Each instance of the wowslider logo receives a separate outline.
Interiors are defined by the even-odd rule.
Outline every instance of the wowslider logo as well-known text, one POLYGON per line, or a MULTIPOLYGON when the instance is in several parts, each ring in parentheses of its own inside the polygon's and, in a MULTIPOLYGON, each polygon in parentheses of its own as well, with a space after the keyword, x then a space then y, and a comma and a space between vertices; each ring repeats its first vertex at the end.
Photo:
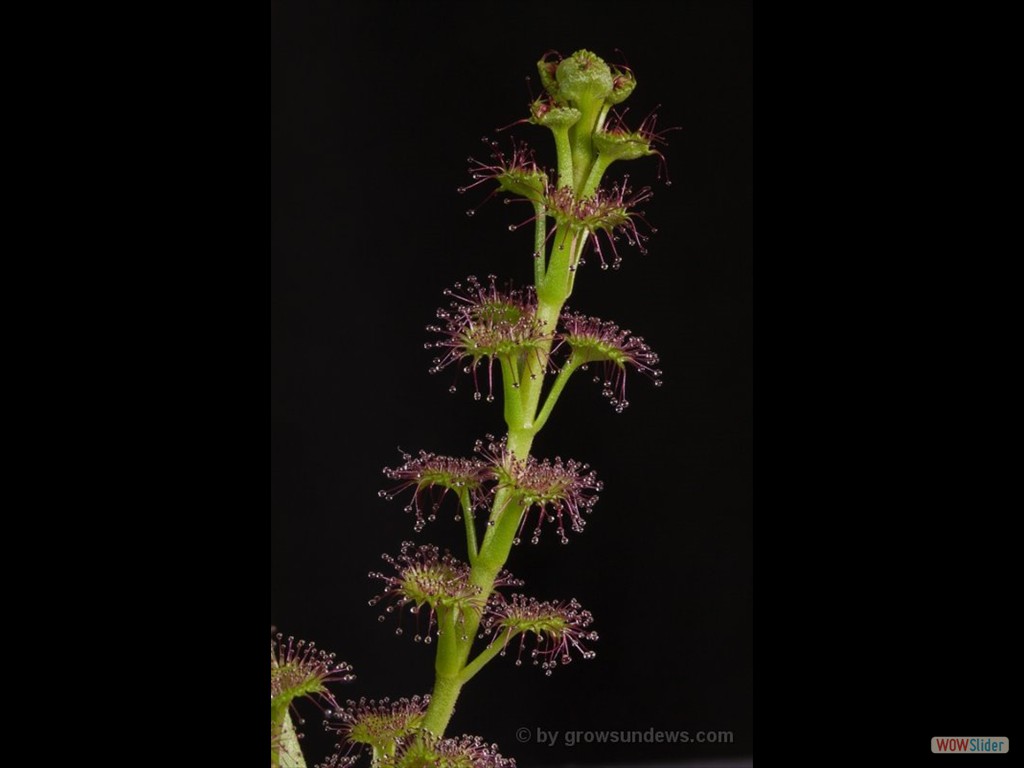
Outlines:
POLYGON ((1004 737, 932 737, 931 742, 931 753, 970 754, 994 754, 1007 753, 1009 749, 1008 738, 1004 737))

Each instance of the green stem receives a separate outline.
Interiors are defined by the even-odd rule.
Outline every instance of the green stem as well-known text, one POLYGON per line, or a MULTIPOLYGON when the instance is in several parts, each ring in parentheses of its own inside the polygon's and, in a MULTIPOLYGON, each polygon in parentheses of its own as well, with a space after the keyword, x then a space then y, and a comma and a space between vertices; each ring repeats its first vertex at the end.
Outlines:
POLYGON ((511 494, 508 489, 504 489, 504 505, 500 510, 496 509, 492 515, 492 522, 481 546, 479 561, 482 577, 487 579, 486 585, 492 585, 494 578, 504 565, 509 555, 524 508, 511 494))
POLYGON ((465 522, 467 542, 467 548, 469 559, 471 565, 475 564, 478 552, 477 543, 477 537, 473 515, 472 505, 468 489, 463 488, 458 492, 459 499, 463 512, 463 517, 465 522))
POLYGON ((280 752, 283 745, 283 740, 284 720, 287 715, 287 707, 275 707, 271 706, 271 768, 279 768, 280 764, 280 752))
POLYGON ((544 404, 533 425, 534 433, 539 432, 545 424, 559 396, 568 380, 582 362, 575 352, 560 370, 545 400, 544 404))
MULTIPOLYGON (((467 661, 481 621, 480 612, 472 612, 464 617, 464 627, 460 633, 446 626, 439 639, 435 668, 437 673, 433 692, 424 720, 424 728, 435 735, 442 736, 449 722, 462 685, 467 661)), ((494 582, 509 557, 524 510, 505 488, 496 492, 488 527, 471 568, 470 581, 480 589, 481 605, 485 605, 494 588, 494 582)), ((516 412, 520 419, 510 422, 506 448, 517 459, 525 461, 529 455, 536 430, 534 422, 544 382, 544 373, 552 344, 549 339, 540 345, 537 356, 528 356, 521 381, 522 398, 516 412)), ((565 289, 549 291, 546 298, 539 297, 537 315, 545 332, 553 332, 566 295, 565 289)), ((566 285, 569 256, 553 257, 545 281, 555 280, 554 285, 566 285)), ((491 658, 486 656, 479 666, 483 666, 491 658)), ((472 675, 480 668, 474 667, 472 675)), ((576 250, 571 246, 567 251, 576 250)))
POLYGON ((569 137, 571 142, 572 154, 573 187, 578 193, 590 172, 590 167, 593 160, 593 148, 592 137, 604 107, 604 99, 599 99, 580 104, 581 118, 570 128, 569 137))
POLYGON ((450 719, 463 684, 458 675, 444 676, 437 674, 429 705, 422 724, 423 729, 438 737, 442 737, 450 719))
POLYGON ((547 272, 544 281, 536 287, 539 300, 538 317, 544 307, 560 309, 568 295, 568 281, 572 271, 568 268, 573 265, 579 231, 574 229, 571 225, 565 224, 560 231, 556 230, 554 243, 551 250, 547 272))
POLYGON ((306 763, 287 707, 285 707, 283 720, 281 724, 279 750, 277 754, 272 750, 272 760, 271 765, 275 768, 306 768, 306 763))
POLYGON ((438 677, 449 677, 457 675, 462 665, 460 658, 460 638, 457 629, 458 618, 456 609, 439 607, 437 616, 438 628, 438 646, 435 661, 435 669, 438 677))
MULTIPOLYGON (((575 249, 572 259, 572 264, 577 267, 578 265, 589 234, 588 232, 582 232, 576 242, 574 243, 575 249)), ((578 269, 574 269, 569 272, 567 284, 566 299, 571 295, 574 289, 574 285, 578 269)))
POLYGON ((521 411, 522 407, 519 390, 520 378, 515 365, 509 358, 503 356, 499 358, 503 380, 504 408, 504 417, 510 429, 522 419, 521 411))
POLYGON ((574 177, 573 162, 574 162, 572 144, 570 138, 570 128, 564 126, 552 128, 556 147, 558 176, 558 187, 572 186, 574 177))
POLYGON ((475 659, 464 667, 461 674, 461 680, 464 685, 467 682, 481 670, 482 668, 505 648, 514 635, 511 629, 507 629, 503 637, 495 637, 491 644, 486 647, 475 659))
MULTIPOLYGON (((464 624, 460 632, 445 628, 439 640, 436 663, 436 677, 430 703, 424 718, 424 728, 435 735, 442 736, 452 715, 462 684, 469 678, 463 679, 467 660, 478 631, 482 612, 470 612, 463 617, 464 624)), ((489 525, 470 573, 470 582, 480 589, 480 605, 484 606, 494 587, 494 582, 508 558, 523 510, 510 496, 507 488, 496 493, 492 515, 499 514, 493 525, 489 525)), ((532 433, 521 430, 510 432, 508 446, 516 456, 527 457, 532 441, 532 433)))
MULTIPOLYGON (((562 308, 572 289, 574 273, 587 233, 566 227, 558 235, 546 264, 536 265, 537 315, 542 335, 548 337, 537 345, 536 354, 528 354, 517 371, 518 362, 501 359, 505 405, 504 412, 508 428, 506 449, 519 461, 528 459, 537 430, 545 423, 575 366, 575 356, 559 374, 538 416, 538 410, 555 331, 562 308)), ((469 657, 481 620, 483 607, 493 591, 496 578, 506 563, 517 534, 524 510, 508 488, 500 488, 495 496, 487 528, 477 550, 475 532, 467 521, 467 543, 471 557, 470 583, 479 588, 481 610, 464 614, 461 631, 456 631, 454 612, 449 611, 451 625, 443 624, 435 659, 436 680, 423 724, 425 730, 442 737, 451 717, 462 686, 505 646, 497 640, 469 663, 469 657)), ((586 111, 571 133, 555 131, 559 160, 560 186, 572 181, 577 189, 590 170, 593 154, 590 136, 601 114, 599 102, 586 111)), ((537 202, 535 246, 543 262, 546 237, 543 206, 537 202)))
MULTIPOLYGON (((541 328, 541 332, 549 337, 538 345, 537 354, 528 356, 525 367, 522 388, 522 420, 509 430, 508 449, 521 460, 526 460, 532 445, 532 439, 535 432, 534 423, 544 382, 554 334, 564 298, 554 303, 541 300, 538 305, 537 315, 541 328)), ((548 277, 552 277, 550 268, 548 277)))
POLYGON ((596 191, 605 172, 614 160, 604 155, 598 154, 594 161, 593 165, 580 193, 580 198, 586 198, 592 196, 596 191))
POLYGON ((534 272, 535 285, 539 285, 543 280, 546 273, 546 206, 541 202, 534 203, 535 219, 534 272))
MULTIPOLYGON (((292 698, 283 696, 276 704, 272 701, 271 710, 271 768, 306 768, 304 758, 295 729, 290 717, 289 708, 292 698)), ((271 655, 271 663, 274 668, 278 667, 278 661, 272 650, 271 655)))

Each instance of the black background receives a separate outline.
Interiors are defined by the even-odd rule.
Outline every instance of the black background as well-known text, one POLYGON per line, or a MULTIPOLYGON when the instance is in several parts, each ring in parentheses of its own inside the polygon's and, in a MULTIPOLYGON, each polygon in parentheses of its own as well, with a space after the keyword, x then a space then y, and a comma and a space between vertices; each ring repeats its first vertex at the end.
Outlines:
MULTIPOLYGON (((646 256, 630 251, 620 272, 582 271, 572 305, 637 330, 661 353, 667 385, 657 391, 639 376, 630 380, 631 409, 616 416, 587 380, 574 381, 535 450, 591 461, 607 486, 585 532, 564 548, 552 537, 514 551, 510 566, 539 598, 576 596, 596 614, 598 657, 544 676, 500 658, 466 688, 450 730, 484 734, 525 766, 740 756, 752 753, 752 12, 750 3, 383 4, 271 2, 271 183, 272 479, 271 621, 286 632, 315 639, 355 665, 360 678, 344 693, 380 697, 429 691, 431 653, 377 623, 366 573, 413 532, 400 504, 378 500, 382 466, 397 462, 397 447, 465 454, 477 436, 502 429, 498 409, 446 391, 451 378, 426 374, 432 354, 421 348, 443 288, 469 273, 529 279, 529 232, 507 232, 521 210, 490 202, 471 220, 463 212, 483 196, 459 196, 467 154, 481 155, 480 137, 525 116, 534 62, 545 50, 586 48, 634 67, 640 83, 629 103, 634 123, 657 103, 670 140, 671 189, 655 183, 653 160, 631 164, 634 182, 655 184, 647 218, 659 229, 646 256), (732 746, 547 748, 515 741, 518 729, 727 729, 736 733, 732 746)), ((1006 100, 1010 26, 987 13, 855 12, 839 7, 828 12, 758 15, 759 159, 768 190, 758 207, 759 522, 758 527, 758 753, 794 761, 855 755, 910 764, 951 760, 928 752, 933 735, 1017 735, 1006 697, 1016 686, 1018 546, 1014 534, 1018 379, 1010 373, 1018 300, 998 228, 1005 207, 1006 100)), ((442 519, 417 538, 460 548, 459 526, 442 519)), ((530 140, 547 164, 554 158, 545 131, 521 125, 510 132, 530 140)), ((310 718, 310 755, 319 759, 330 745, 310 718)))
MULTIPOLYGON (((752 4, 736 2, 659 4, 392 4, 272 3, 271 112, 272 483, 271 618, 282 631, 316 640, 355 666, 358 679, 342 696, 394 697, 430 691, 433 650, 396 637, 366 602, 376 589, 365 575, 406 538, 462 549, 462 530, 447 513, 417 536, 399 503, 379 500, 383 466, 398 463, 397 447, 467 455, 476 437, 504 431, 499 406, 474 402, 464 376, 457 395, 449 395, 450 372, 430 377, 425 330, 446 286, 469 274, 531 279, 531 232, 506 230, 525 210, 493 199, 472 219, 464 213, 487 193, 455 194, 467 180, 465 157, 485 155, 481 136, 526 138, 547 166, 555 160, 548 132, 528 124, 495 134, 495 129, 523 117, 537 85, 535 62, 549 48, 569 54, 581 46, 633 68, 640 83, 628 103, 633 125, 659 104, 659 126, 674 127, 665 149, 672 186, 657 182, 654 158, 612 168, 656 190, 646 216, 657 229, 646 255, 624 246, 622 270, 602 272, 590 258, 569 305, 641 333, 661 356, 666 386, 656 390, 642 375, 629 378, 630 409, 618 416, 584 375, 573 381, 534 451, 589 461, 606 485, 585 532, 563 547, 548 530, 539 545, 516 548, 508 565, 540 598, 577 597, 596 616, 597 658, 557 670, 553 678, 498 658, 463 691, 450 732, 480 733, 525 766, 751 755, 752 751, 752 4), (548 730, 731 730, 730 745, 544 747, 516 742, 519 727, 548 730)), ((331 742, 310 717, 306 748, 314 760, 325 755, 331 742)))

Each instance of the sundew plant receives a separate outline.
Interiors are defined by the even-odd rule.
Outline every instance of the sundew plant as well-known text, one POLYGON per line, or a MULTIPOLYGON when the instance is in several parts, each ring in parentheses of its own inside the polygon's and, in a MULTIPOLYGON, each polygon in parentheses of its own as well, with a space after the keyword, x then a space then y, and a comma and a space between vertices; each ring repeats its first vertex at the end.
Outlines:
POLYGON ((506 146, 485 138, 485 158, 469 158, 470 181, 457 192, 478 198, 469 215, 496 194, 524 211, 508 228, 532 227, 533 285, 517 286, 494 275, 466 277, 447 288, 427 345, 434 352, 431 373, 450 377, 452 393, 467 375, 474 400, 500 401, 507 433, 478 440, 467 457, 444 456, 426 450, 402 455, 400 465, 384 469, 389 486, 380 492, 385 499, 402 498, 416 534, 443 514, 465 528, 465 552, 457 555, 427 543, 403 542, 397 553, 383 555, 383 568, 370 574, 377 592, 370 601, 391 631, 435 647, 433 691, 423 696, 337 701, 331 686, 352 681, 351 668, 310 644, 277 634, 271 641, 271 766, 306 766, 295 731, 303 722, 293 703, 304 698, 321 707, 326 727, 339 736, 338 751, 319 766, 349 766, 363 759, 380 768, 463 768, 515 766, 480 736, 447 736, 459 692, 496 656, 510 656, 516 665, 535 666, 547 675, 576 658, 592 659, 597 638, 592 614, 576 601, 526 595, 506 565, 514 546, 552 535, 563 543, 582 531, 603 487, 593 469, 577 460, 534 456, 531 449, 539 431, 557 422, 552 413, 575 373, 588 370, 617 413, 627 408, 627 379, 637 372, 661 385, 658 357, 642 339, 610 321, 568 310, 566 304, 587 261, 606 269, 618 267, 627 246, 644 252, 651 231, 639 209, 653 195, 649 187, 632 188, 628 174, 609 184, 604 177, 611 165, 652 157, 659 178, 665 170, 654 113, 630 129, 622 106, 638 84, 629 67, 611 65, 587 50, 564 57, 549 52, 536 64, 544 91, 521 122, 550 133, 558 167, 544 170, 527 144, 514 140, 506 146))

